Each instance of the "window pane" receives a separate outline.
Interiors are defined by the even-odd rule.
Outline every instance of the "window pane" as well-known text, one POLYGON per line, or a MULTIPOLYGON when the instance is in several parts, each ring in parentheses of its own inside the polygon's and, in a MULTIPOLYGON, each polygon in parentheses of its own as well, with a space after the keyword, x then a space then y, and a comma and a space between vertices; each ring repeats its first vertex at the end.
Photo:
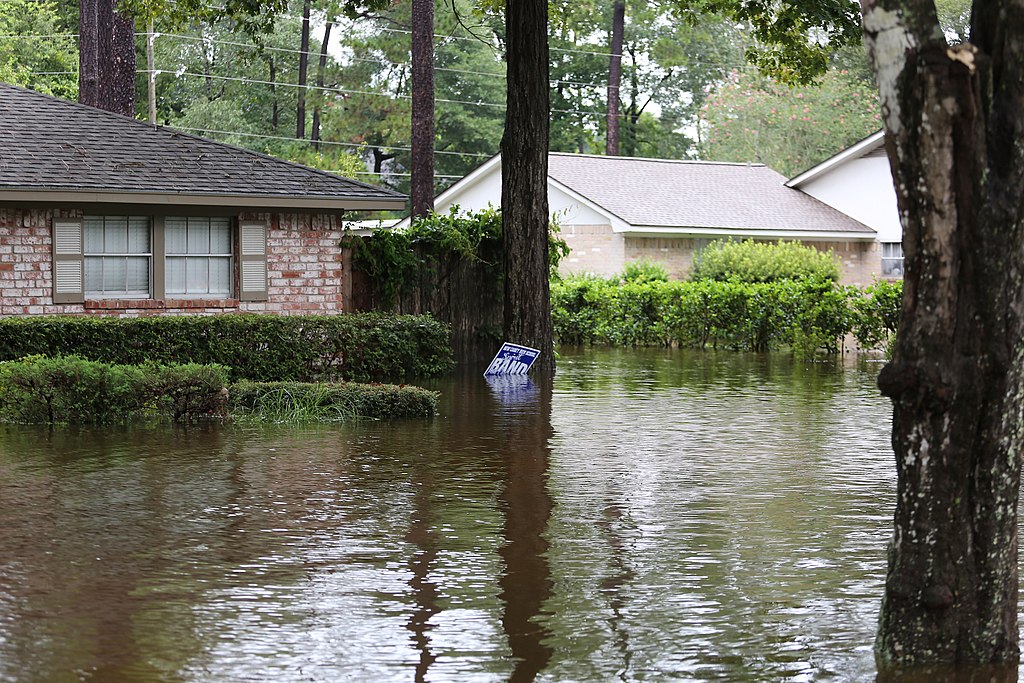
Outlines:
POLYGON ((84 266, 85 272, 85 281, 84 286, 86 292, 97 292, 101 290, 102 284, 102 258, 98 257, 86 257, 84 266))
POLYGON ((166 293, 178 295, 185 293, 185 258, 172 258, 168 257, 166 261, 165 277, 166 275, 165 287, 166 293))
POLYGON ((209 293, 226 296, 230 295, 231 287, 230 258, 210 258, 210 272, 209 293))
POLYGON ((84 234, 84 249, 85 253, 102 253, 103 249, 103 219, 96 217, 85 217, 83 226, 84 234))
POLYGON ((125 291, 125 287, 127 271, 126 259, 123 257, 104 257, 103 259, 101 291, 108 292, 112 292, 125 291))
POLYGON ((104 217, 104 253, 123 254, 127 252, 128 248, 128 221, 127 217, 104 217))
POLYGON ((186 219, 182 218, 165 218, 165 250, 167 254, 184 254, 187 248, 186 235, 186 219))
POLYGON ((230 223, 229 219, 223 218, 211 219, 210 253, 217 254, 227 255, 231 254, 231 242, 230 223))
POLYGON ((210 239, 210 234, 209 223, 207 219, 190 219, 188 227, 187 245, 189 254, 205 254, 209 253, 210 239))
POLYGON ((130 257, 126 259, 127 265, 127 292, 133 294, 148 294, 149 290, 149 257, 130 257))
POLYGON ((188 258, 186 261, 186 291, 190 294, 200 294, 207 293, 208 289, 208 259, 200 258, 188 258))
POLYGON ((150 227, 148 218, 140 217, 133 217, 129 219, 128 228, 128 252, 136 254, 146 254, 150 253, 150 227))

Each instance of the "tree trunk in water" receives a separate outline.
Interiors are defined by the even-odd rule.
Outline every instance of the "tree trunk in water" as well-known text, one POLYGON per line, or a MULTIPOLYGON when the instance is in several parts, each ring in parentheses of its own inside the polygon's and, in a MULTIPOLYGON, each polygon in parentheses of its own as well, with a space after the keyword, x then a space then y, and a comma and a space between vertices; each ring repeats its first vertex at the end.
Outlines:
POLYGON ((897 506, 876 653, 881 668, 924 665, 955 665, 1018 661, 1017 593, 1017 511, 1024 398, 1024 266, 1024 219, 1019 189, 1024 185, 1024 42, 1024 8, 1006 0, 976 0, 973 15, 972 44, 949 47, 943 39, 931 0, 864 0, 864 34, 878 77, 888 150, 903 224, 906 266, 902 320, 893 358, 879 376, 879 387, 894 403, 892 441, 897 463, 897 506))
POLYGON ((306 111, 305 107, 308 64, 310 31, 310 22, 311 0, 305 0, 303 4, 302 22, 298 71, 298 89, 296 115, 296 139, 305 139, 305 125, 306 111))
POLYGON ((607 122, 606 155, 616 157, 619 153, 619 129, 620 101, 619 92, 621 81, 621 66, 624 26, 624 0, 617 0, 614 4, 611 37, 611 51, 609 71, 609 80, 607 92, 607 122))
POLYGON ((322 104, 324 97, 325 70, 327 61, 329 40, 333 25, 332 21, 328 20, 326 24, 319 60, 316 84, 318 88, 317 103, 314 109, 313 116, 311 134, 311 140, 315 149, 319 150, 320 132, 320 121, 322 104))
POLYGON ((434 10, 433 0, 412 0, 412 74, 411 157, 411 217, 424 216, 434 209, 434 161, 435 137, 434 114, 435 105, 434 82, 434 48, 433 44, 434 10))
POLYGON ((549 130, 549 84, 547 30, 548 10, 547 0, 509 0, 506 4, 507 103, 504 134, 501 142, 502 190, 501 194, 504 262, 504 331, 506 340, 539 349, 542 353, 535 365, 539 372, 554 372, 553 334, 550 310, 548 250, 548 210, 547 181, 549 130))

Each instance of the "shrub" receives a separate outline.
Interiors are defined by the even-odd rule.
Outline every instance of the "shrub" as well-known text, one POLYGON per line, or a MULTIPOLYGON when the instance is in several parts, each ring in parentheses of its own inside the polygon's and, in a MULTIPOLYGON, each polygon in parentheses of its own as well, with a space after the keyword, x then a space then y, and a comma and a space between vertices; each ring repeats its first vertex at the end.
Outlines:
POLYGON ((285 316, 238 314, 203 317, 100 318, 72 316, 38 317, 15 317, 0 319, 0 360, 12 360, 43 351, 55 355, 75 355, 86 359, 124 365, 186 363, 228 366, 232 380, 285 381, 342 380, 364 381, 395 380, 440 374, 453 367, 449 327, 428 316, 402 316, 374 313, 362 313, 331 316, 285 316))
POLYGON ((899 285, 879 284, 863 290, 820 279, 789 280, 771 283, 748 283, 729 281, 618 283, 591 277, 573 277, 552 285, 552 318, 557 339, 562 344, 601 344, 631 346, 676 346, 694 348, 716 347, 760 351, 788 346, 797 356, 808 356, 818 351, 838 352, 845 336, 854 331, 862 348, 874 348, 884 336, 893 334, 899 319, 899 296, 893 291, 899 285))
POLYGON ((437 410, 438 394, 418 387, 376 384, 341 383, 337 384, 284 382, 255 383, 242 382, 231 386, 229 394, 232 413, 243 419, 277 422, 338 421, 353 417, 392 418, 432 416, 437 410))
POLYGON ((59 357, 33 356, 25 359, 0 363, 0 419, 10 422, 29 423, 102 424, 121 422, 148 414, 166 414, 179 421, 194 419, 201 416, 220 415, 224 413, 224 390, 228 372, 221 366, 169 365, 124 366, 87 360, 77 356, 59 357))
POLYGON ((645 260, 641 260, 627 263, 619 279, 628 282, 644 283, 647 282, 660 281, 664 282, 669 280, 669 275, 666 267, 662 264, 645 260))
POLYGON ((732 280, 748 283, 765 283, 807 278, 823 280, 838 281, 840 270, 835 257, 831 251, 823 252, 796 242, 786 242, 770 243, 747 240, 741 242, 718 239, 697 253, 691 279, 696 281, 703 280, 727 281, 732 280))

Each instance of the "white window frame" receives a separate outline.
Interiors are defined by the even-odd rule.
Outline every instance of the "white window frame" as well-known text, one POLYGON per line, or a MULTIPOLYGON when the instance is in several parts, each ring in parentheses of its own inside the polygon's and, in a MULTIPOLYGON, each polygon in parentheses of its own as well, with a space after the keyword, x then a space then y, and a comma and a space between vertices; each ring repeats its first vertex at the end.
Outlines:
POLYGON ((163 261, 165 297, 179 299, 218 299, 231 298, 236 289, 234 245, 237 241, 237 233, 229 219, 227 225, 229 243, 227 252, 214 253, 209 246, 214 221, 224 221, 224 217, 210 216, 169 216, 164 219, 163 242, 165 246, 163 261), (206 291, 188 292, 188 264, 189 260, 205 260, 207 264, 206 291), (188 232, 192 222, 206 221, 208 230, 208 250, 204 252, 188 252, 188 232), (227 260, 229 274, 227 292, 210 292, 210 266, 214 260, 227 260), (173 253, 168 250, 169 229, 167 225, 171 219, 185 221, 185 231, 186 251, 182 253, 173 253), (168 291, 169 263, 173 258, 184 262, 186 270, 184 292, 172 292, 168 291))
POLYGON ((128 290, 128 271, 126 266, 125 275, 125 288, 108 290, 104 289, 94 290, 85 289, 85 296, 89 298, 110 299, 136 299, 143 300, 151 298, 153 287, 153 264, 154 260, 153 243, 153 224, 151 216, 106 214, 99 216, 90 215, 85 217, 82 226, 82 238, 84 286, 89 282, 90 259, 100 264, 101 270, 99 276, 102 286, 104 264, 109 261, 124 259, 126 263, 130 259, 146 259, 147 281, 146 292, 128 290), (107 222, 124 221, 126 230, 125 237, 126 248, 130 239, 130 225, 133 220, 144 220, 146 224, 148 243, 148 251, 131 251, 127 249, 120 251, 107 251, 105 247, 100 251, 88 251, 89 240, 87 235, 91 221, 96 219, 102 220, 103 240, 107 238, 107 222))
POLYGON ((901 242, 883 242, 881 245, 881 273, 883 277, 892 278, 902 278, 905 271, 905 264, 903 250, 901 242))

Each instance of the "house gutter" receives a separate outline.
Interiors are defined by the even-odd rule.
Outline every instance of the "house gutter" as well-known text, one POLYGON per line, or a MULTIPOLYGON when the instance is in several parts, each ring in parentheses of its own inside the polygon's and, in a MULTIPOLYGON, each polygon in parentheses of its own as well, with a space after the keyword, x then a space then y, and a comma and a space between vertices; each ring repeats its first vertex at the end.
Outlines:
POLYGON ((0 203, 81 205, 86 204, 115 204, 165 206, 193 206, 234 208, 252 210, 311 210, 334 211, 376 210, 403 210, 407 201, 404 196, 372 198, 355 198, 307 197, 291 195, 247 195, 93 191, 36 190, 0 190, 0 203))

